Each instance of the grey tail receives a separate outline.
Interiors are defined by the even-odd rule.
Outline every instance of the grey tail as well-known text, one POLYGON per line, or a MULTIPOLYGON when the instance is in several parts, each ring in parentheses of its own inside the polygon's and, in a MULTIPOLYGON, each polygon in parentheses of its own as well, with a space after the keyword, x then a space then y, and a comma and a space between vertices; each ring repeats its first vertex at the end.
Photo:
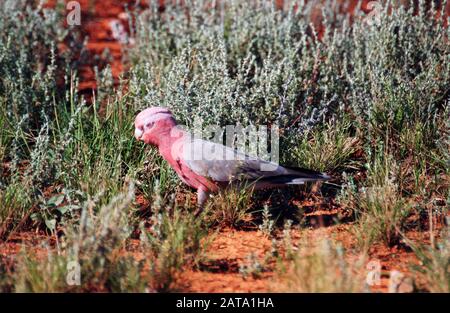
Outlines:
POLYGON ((288 169, 289 173, 284 175, 275 176, 264 179, 267 182, 273 184, 302 184, 306 182, 325 181, 329 180, 332 178, 325 173, 323 173, 307 169, 294 167, 284 167, 288 169))
POLYGON ((323 173, 316 171, 303 168, 295 167, 293 167, 283 166, 295 175, 296 174, 300 175, 299 179, 300 178, 302 177, 306 178, 310 178, 318 180, 330 180, 331 178, 330 176, 325 173, 323 173))

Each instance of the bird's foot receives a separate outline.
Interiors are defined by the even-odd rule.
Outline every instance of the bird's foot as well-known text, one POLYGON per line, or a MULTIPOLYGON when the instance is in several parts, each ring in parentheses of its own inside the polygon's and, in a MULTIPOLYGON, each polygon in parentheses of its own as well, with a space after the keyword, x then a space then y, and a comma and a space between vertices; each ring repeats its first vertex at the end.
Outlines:
POLYGON ((194 216, 196 217, 200 216, 203 211, 204 211, 204 208, 202 207, 197 207, 196 211, 194 212, 194 216))

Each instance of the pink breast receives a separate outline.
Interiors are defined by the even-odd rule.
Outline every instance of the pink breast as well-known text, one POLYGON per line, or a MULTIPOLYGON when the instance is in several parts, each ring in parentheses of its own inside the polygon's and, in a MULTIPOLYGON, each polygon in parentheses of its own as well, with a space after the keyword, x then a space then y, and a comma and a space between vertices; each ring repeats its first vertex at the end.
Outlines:
POLYGON ((174 159, 171 153, 165 149, 160 149, 161 154, 176 172, 182 181, 191 187, 197 189, 201 188, 205 190, 214 192, 218 190, 218 185, 209 179, 205 177, 199 175, 192 171, 185 163, 181 158, 174 159))

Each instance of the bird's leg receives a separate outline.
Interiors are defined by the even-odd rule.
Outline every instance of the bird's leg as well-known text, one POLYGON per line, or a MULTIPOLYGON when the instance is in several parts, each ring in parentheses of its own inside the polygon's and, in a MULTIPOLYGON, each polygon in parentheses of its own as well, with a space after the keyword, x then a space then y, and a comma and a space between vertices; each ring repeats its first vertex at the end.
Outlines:
POLYGON ((199 216, 202 212, 204 208, 204 206, 209 196, 210 192, 202 188, 199 188, 197 191, 197 209, 194 214, 195 216, 199 216))

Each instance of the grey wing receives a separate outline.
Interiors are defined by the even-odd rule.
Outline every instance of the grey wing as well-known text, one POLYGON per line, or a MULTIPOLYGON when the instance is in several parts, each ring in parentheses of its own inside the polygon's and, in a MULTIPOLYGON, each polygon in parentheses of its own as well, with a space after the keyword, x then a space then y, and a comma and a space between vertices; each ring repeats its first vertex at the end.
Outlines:
POLYGON ((239 179, 252 180, 288 174, 288 170, 277 164, 252 157, 220 144, 198 139, 187 141, 183 147, 183 158, 186 164, 191 170, 197 174, 219 182, 227 182, 239 179))

